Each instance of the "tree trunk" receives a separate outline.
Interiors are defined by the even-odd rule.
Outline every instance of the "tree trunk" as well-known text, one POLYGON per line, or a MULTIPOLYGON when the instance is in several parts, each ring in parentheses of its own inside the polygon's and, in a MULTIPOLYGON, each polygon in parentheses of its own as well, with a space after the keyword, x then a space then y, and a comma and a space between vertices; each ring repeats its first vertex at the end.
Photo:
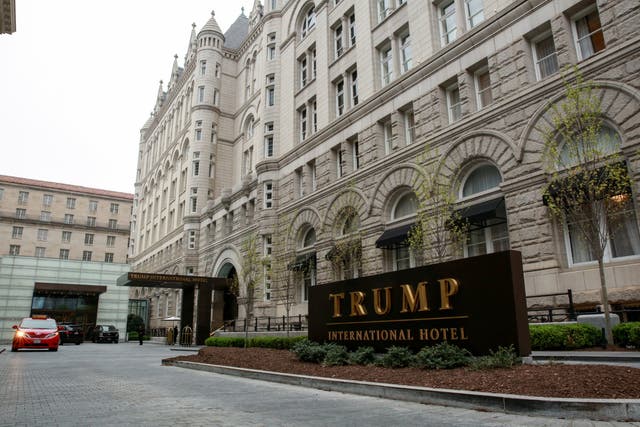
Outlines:
POLYGON ((601 304, 603 305, 605 317, 605 336, 608 344, 613 345, 613 339, 610 313, 607 288, 605 275, 604 264, 601 256, 598 260, 598 265, 600 278, 600 282, 601 304))

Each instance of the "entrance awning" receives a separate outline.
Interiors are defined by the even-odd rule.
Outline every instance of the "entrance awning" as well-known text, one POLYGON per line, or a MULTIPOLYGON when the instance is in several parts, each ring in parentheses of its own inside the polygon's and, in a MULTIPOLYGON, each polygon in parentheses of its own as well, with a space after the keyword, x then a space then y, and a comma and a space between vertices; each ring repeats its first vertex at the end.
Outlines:
POLYGON ((297 256, 294 262, 288 265, 288 269, 294 271, 302 271, 307 269, 310 265, 315 265, 316 261, 316 252, 304 254, 297 256))
POLYGON ((202 276, 180 275, 174 275, 136 272, 130 272, 124 274, 117 279, 117 286, 142 287, 147 287, 168 288, 179 289, 192 288, 197 285, 210 287, 214 290, 224 290, 228 288, 230 284, 229 279, 223 278, 218 278, 202 276))
POLYGON ((467 222, 472 228, 483 228, 487 226, 487 221, 492 220, 502 220, 506 221, 506 217, 501 214, 505 210, 504 205, 504 197, 501 197, 467 207, 456 212, 456 217, 467 222))
POLYGON ((414 223, 408 224, 385 230, 381 236, 377 239, 375 244, 377 248, 390 249, 402 246, 408 246, 407 237, 410 231, 414 227, 414 223))

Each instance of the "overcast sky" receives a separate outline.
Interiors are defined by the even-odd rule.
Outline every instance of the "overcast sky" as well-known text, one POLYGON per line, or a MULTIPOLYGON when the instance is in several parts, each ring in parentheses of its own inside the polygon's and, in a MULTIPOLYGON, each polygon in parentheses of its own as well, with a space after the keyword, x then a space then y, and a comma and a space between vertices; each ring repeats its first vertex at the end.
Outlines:
POLYGON ((240 14, 242 5, 248 17, 254 0, 59 0, 17 0, 16 11, 17 32, 0 36, 0 174, 133 193, 140 129, 153 109, 160 79, 168 83, 175 53, 182 67, 188 45, 192 23, 196 22, 196 32, 210 19, 212 9, 221 28, 224 33, 240 14))

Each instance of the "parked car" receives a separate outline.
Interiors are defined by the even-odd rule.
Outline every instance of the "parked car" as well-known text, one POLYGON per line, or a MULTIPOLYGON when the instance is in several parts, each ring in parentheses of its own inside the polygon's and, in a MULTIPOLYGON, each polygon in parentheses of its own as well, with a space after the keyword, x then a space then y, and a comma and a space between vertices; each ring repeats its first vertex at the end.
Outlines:
POLYGON ((119 339, 119 330, 112 325, 96 325, 93 330, 91 337, 92 342, 107 342, 118 343, 119 339))
POLYGON ((72 342, 78 345, 82 343, 84 339, 83 331, 81 326, 74 324, 63 323, 59 325, 60 346, 68 342, 72 342))
POLYGON ((36 348, 47 349, 50 351, 58 351, 59 339, 58 327, 55 320, 43 315, 41 316, 35 315, 30 318, 23 318, 19 325, 13 325, 12 328, 16 330, 13 338, 11 351, 15 352, 22 348, 36 348))

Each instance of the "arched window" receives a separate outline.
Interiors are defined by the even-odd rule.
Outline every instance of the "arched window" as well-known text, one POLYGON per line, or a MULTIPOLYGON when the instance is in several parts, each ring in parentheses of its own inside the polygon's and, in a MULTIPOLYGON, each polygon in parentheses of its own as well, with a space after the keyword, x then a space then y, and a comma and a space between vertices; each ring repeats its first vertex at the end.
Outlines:
POLYGON ((315 244, 316 240, 316 236, 315 229, 311 227, 310 226, 305 232, 302 239, 301 240, 301 249, 304 248, 309 248, 313 246, 315 244))
POLYGON ((394 220, 403 218, 411 216, 416 214, 417 210, 418 203, 416 195, 412 192, 408 192, 400 197, 397 201, 392 211, 391 219, 394 220))
POLYGON ((303 20, 301 26, 301 38, 305 38, 308 34, 315 26, 316 21, 315 8, 311 6, 304 15, 303 20))
POLYGON ((246 139, 251 139, 249 138, 253 137, 254 131, 254 120, 253 116, 250 116, 246 121, 245 127, 245 131, 246 139))
POLYGON ((469 174, 468 174, 461 187, 462 187, 461 196, 466 197, 498 187, 502 180, 500 173, 495 166, 488 164, 483 164, 473 169, 469 174))
POLYGON ((592 141, 579 140, 568 143, 562 140, 559 142, 558 169, 575 166, 579 164, 600 159, 614 153, 619 149, 621 141, 617 132, 609 126, 602 125, 597 134, 594 136, 592 141))
POLYGON ((343 215, 343 219, 340 230, 340 235, 345 236, 354 233, 358 230, 360 226, 360 222, 359 217, 357 213, 354 209, 350 209, 343 215))

